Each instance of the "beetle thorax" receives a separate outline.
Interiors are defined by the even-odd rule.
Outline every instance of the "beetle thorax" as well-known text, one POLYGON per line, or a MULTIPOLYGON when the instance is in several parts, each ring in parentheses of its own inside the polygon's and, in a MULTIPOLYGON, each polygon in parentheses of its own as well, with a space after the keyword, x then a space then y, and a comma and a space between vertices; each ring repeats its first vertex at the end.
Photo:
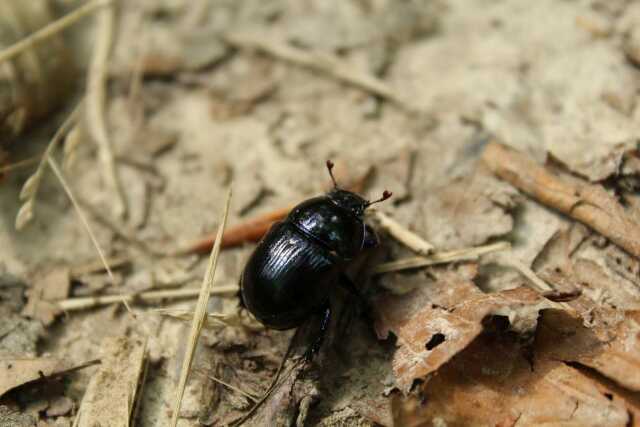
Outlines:
POLYGON ((328 198, 338 207, 347 212, 353 215, 357 218, 362 218, 365 210, 368 204, 366 200, 361 197, 357 194, 349 191, 336 188, 327 194, 328 198))
POLYGON ((309 199, 295 207, 290 213, 287 220, 312 239, 320 243, 327 249, 338 257, 344 260, 355 257, 362 248, 364 236, 364 224, 361 217, 336 204, 329 196, 322 196, 309 199))

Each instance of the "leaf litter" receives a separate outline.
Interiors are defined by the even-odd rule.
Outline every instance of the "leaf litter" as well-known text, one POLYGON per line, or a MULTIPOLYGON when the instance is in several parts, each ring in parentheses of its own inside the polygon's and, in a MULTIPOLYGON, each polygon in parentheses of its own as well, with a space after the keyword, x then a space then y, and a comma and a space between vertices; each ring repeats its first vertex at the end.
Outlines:
MULTIPOLYGON (((154 240, 170 251, 188 238, 215 229, 211 214, 222 202, 193 194, 217 194, 231 177, 243 193, 231 212, 234 238, 221 243, 228 248, 218 270, 226 284, 234 282, 252 243, 296 201, 309 196, 319 162, 342 154, 348 141, 367 141, 344 157, 379 166, 365 191, 389 184, 399 197, 385 212, 409 233, 409 248, 431 254, 504 244, 503 251, 470 260, 454 258, 451 264, 414 266, 412 270, 387 272, 375 279, 372 294, 377 342, 369 324, 356 324, 357 339, 338 339, 318 371, 306 368, 295 371, 275 393, 258 419, 324 425, 439 425, 520 424, 627 425, 638 419, 637 336, 640 267, 628 238, 638 222, 636 146, 625 134, 633 134, 634 106, 619 88, 633 81, 631 65, 618 63, 634 56, 630 45, 622 46, 602 4, 585 13, 579 6, 546 2, 531 6, 533 16, 553 5, 559 19, 550 19, 556 39, 540 35, 538 50, 555 52, 546 59, 523 56, 523 34, 515 29, 522 15, 513 4, 481 6, 453 1, 442 7, 411 1, 398 8, 385 1, 287 7, 287 1, 211 5, 204 1, 182 13, 177 5, 142 4, 135 12, 125 5, 104 112, 117 166, 131 166, 122 177, 159 180, 167 185, 130 189, 138 210, 120 231, 98 229, 109 254, 124 255, 135 268, 122 272, 116 295, 95 295, 109 288, 99 270, 81 278, 67 271, 85 253, 68 223, 51 221, 67 241, 56 267, 59 277, 32 273, 23 317, 22 289, 6 312, 5 288, 0 287, 0 349, 44 360, 39 342, 56 355, 96 354, 100 338, 112 328, 115 336, 156 327, 149 337, 150 379, 142 391, 132 391, 144 374, 145 351, 138 345, 116 344, 127 377, 98 387, 95 378, 121 374, 112 362, 92 376, 86 399, 99 409, 98 392, 111 387, 121 405, 113 418, 123 422, 136 415, 131 402, 141 397, 141 421, 166 421, 184 325, 156 316, 140 316, 146 305, 169 298, 173 306, 164 313, 189 320, 194 308, 176 300, 179 295, 193 298, 199 290, 179 287, 203 266, 171 269, 160 279, 163 260, 144 258, 130 241, 154 240), (162 129, 161 135, 141 131, 137 138, 149 146, 159 145, 136 165, 120 136, 123 77, 136 68, 131 64, 142 64, 139 97, 143 112, 139 129, 162 129), (597 43, 589 56, 604 68, 593 68, 586 85, 597 101, 583 102, 579 76, 569 85, 560 59, 585 66, 572 44, 597 43), (538 159, 508 165, 475 163, 491 133, 500 135, 521 156, 538 159), (578 189, 558 199, 540 197, 539 188, 526 187, 533 171, 551 177, 552 189, 578 189), (181 24, 184 31, 170 43, 142 46, 149 27, 161 26, 167 41, 181 24), (561 306, 530 287, 532 276, 557 294, 573 296, 561 306), (118 308, 94 308, 124 300, 135 305, 136 322, 121 315, 118 308), (436 114, 439 124, 436 128, 392 105, 436 114), (249 229, 240 217, 249 211, 261 220, 249 229), (59 307, 85 309, 56 319, 59 307), (283 122, 292 123, 299 134, 292 138, 283 122), (196 31, 185 30, 187 22, 205 24, 196 31), (326 35, 322 28, 330 22, 339 30, 326 35), (606 71, 614 82, 591 79, 606 71), (137 28, 128 12, 146 23, 137 28), (560 103, 557 88, 567 86, 560 103), (136 40, 136 50, 125 39, 136 40)), ((222 383, 257 394, 266 387, 290 336, 247 326, 239 317, 211 314, 208 321, 227 325, 206 330, 198 350, 203 356, 186 396, 182 416, 215 424, 241 416, 251 401, 222 383)), ((100 179, 101 169, 88 167, 73 180, 79 194, 108 211, 118 202, 100 179)), ((50 245, 25 249, 0 234, 10 267, 36 273, 50 245)), ((37 243, 54 235, 41 221, 55 204, 43 190, 33 222, 46 231, 37 243)), ((386 262, 405 259, 410 250, 385 234, 386 262)), ((63 417, 73 412, 63 395, 46 409, 63 417)), ((75 149, 76 167, 96 163, 81 143, 75 149)), ((109 409, 92 410, 83 399, 79 407, 97 422, 105 421, 109 409)), ((207 237, 186 248, 188 253, 209 251, 214 239, 207 237)), ((610 16, 622 16, 629 29, 635 18, 621 9, 610 16)), ((226 303, 209 301, 210 313, 222 313, 226 303)), ((13 407, 0 406, 0 419, 14 417, 13 407)), ((73 386, 86 390, 87 375, 73 386)))

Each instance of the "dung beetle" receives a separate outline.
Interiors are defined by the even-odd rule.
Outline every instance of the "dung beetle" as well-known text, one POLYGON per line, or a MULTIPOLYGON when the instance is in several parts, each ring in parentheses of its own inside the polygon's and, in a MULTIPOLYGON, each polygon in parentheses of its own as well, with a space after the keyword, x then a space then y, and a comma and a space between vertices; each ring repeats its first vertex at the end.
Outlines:
POLYGON ((334 286, 341 285, 351 292, 357 294, 357 290, 345 273, 348 266, 365 251, 379 245, 379 240, 373 229, 364 222, 364 211, 371 205, 388 199, 392 194, 386 190, 380 199, 370 202, 355 193, 339 188, 332 173, 333 163, 327 160, 327 168, 335 187, 324 195, 308 199, 294 207, 284 220, 274 224, 258 244, 248 260, 241 277, 240 286, 241 303, 262 323, 269 328, 281 330, 297 327, 314 314, 322 314, 320 333, 310 351, 315 353, 320 347, 324 333, 329 325, 331 311, 329 296, 334 286))

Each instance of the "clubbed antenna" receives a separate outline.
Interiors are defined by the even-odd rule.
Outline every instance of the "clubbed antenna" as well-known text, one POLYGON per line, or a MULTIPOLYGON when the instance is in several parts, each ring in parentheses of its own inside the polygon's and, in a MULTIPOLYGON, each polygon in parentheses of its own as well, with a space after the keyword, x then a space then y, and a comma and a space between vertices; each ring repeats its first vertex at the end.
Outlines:
POLYGON ((367 207, 373 204, 377 203, 382 202, 388 199, 392 196, 392 192, 385 190, 384 190, 381 198, 377 200, 368 202, 366 204, 367 207))
POLYGON ((338 188, 338 186, 332 171, 334 164, 331 160, 327 160, 326 163, 327 168, 333 182, 334 186, 334 188, 338 188))

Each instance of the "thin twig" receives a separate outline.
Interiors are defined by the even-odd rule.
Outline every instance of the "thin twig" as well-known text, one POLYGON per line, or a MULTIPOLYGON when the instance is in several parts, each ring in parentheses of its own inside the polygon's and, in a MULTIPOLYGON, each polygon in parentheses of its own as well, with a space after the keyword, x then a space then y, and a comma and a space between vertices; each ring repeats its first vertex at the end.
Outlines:
POLYGON ((410 249, 420 255, 426 256, 432 253, 434 249, 433 245, 405 227, 381 211, 376 210, 372 212, 374 217, 379 223, 382 229, 386 230, 390 235, 410 249))
MULTIPOLYGON (((73 298, 57 301, 56 304, 62 311, 73 311, 87 309, 121 302, 125 300, 130 303, 141 302, 151 302, 160 300, 171 299, 191 298, 199 295, 200 288, 188 288, 186 289, 156 291, 151 291, 127 295, 111 295, 88 297, 81 297, 73 298)), ((238 287, 234 285, 218 286, 213 289, 211 294, 220 296, 227 295, 232 295, 238 292, 238 287)))
POLYGON ((107 273, 112 281, 115 281, 115 279, 105 255, 100 245, 91 228, 87 219, 79 205, 71 189, 59 168, 53 157, 48 157, 48 161, 49 165, 61 184, 61 185, 69 198, 76 212, 92 242, 97 251, 107 273))
MULTIPOLYGON (((295 336, 295 334, 290 340, 287 349, 273 378, 269 386, 260 399, 256 401, 254 405, 243 415, 229 423, 232 427, 238 427, 251 417, 257 410, 269 397, 279 384, 281 380, 284 381, 287 376, 282 374, 286 363, 293 349, 295 336)), ((306 363, 306 358, 301 358, 295 363, 294 363, 289 372, 293 372, 301 363, 306 363)))
POLYGON ((319 72, 327 74, 338 80, 390 101, 409 113, 422 113, 421 109, 411 104, 380 79, 370 74, 358 70, 334 56, 323 52, 312 52, 304 50, 278 40, 271 40, 263 34, 257 34, 233 32, 224 34, 223 38, 227 43, 236 48, 257 50, 290 63, 312 69, 319 72))
POLYGON ((438 252, 426 257, 414 257, 380 264, 372 268, 374 274, 379 274, 404 270, 424 267, 432 265, 461 261, 474 260, 483 255, 494 252, 507 250, 511 247, 509 242, 502 241, 487 245, 449 251, 438 252))
POLYGON ((609 239, 635 257, 640 257, 640 226, 634 219, 602 186, 585 183, 565 181, 527 156, 507 146, 492 141, 485 149, 482 159, 492 172, 535 200, 559 211, 581 222, 609 239))
POLYGON ((539 277, 533 270, 519 260, 512 257, 501 257, 502 261, 519 271, 529 282, 531 288, 538 292, 544 297, 551 300, 555 304, 557 304, 564 309, 568 311, 575 311, 570 305, 565 302, 557 302, 550 298, 550 293, 552 293, 556 290, 550 285, 539 277))
POLYGON ((258 399, 254 396, 230 384, 219 379, 212 375, 208 374, 207 377, 208 378, 242 395, 250 400, 254 403, 256 403, 258 399))
POLYGON ((60 126, 53 136, 41 158, 35 171, 26 181, 23 185, 19 198, 23 203, 16 217, 15 224, 16 229, 21 230, 33 217, 33 210, 36 198, 48 160, 56 148, 69 130, 75 123, 81 107, 82 103, 81 101, 73 110, 60 126))
POLYGON ((226 199, 224 211, 221 222, 219 226, 215 244, 211 253, 207 270, 203 280, 192 324, 188 345, 182 366, 180 378, 173 407, 173 412, 171 420, 171 427, 175 427, 177 424, 186 385, 189 375, 196 347, 205 319, 208 302, 212 291, 215 274, 222 241, 222 237, 227 220, 229 211, 231 196, 231 189, 229 189, 226 199))
POLYGON ((553 287, 540 278, 536 273, 519 260, 510 257, 507 259, 506 257, 502 260, 513 267, 517 270, 525 277, 531 282, 533 288, 537 291, 541 293, 553 291, 553 287))
MULTIPOLYGON (((70 274, 71 278, 80 278, 85 275, 104 271, 104 265, 101 259, 94 260, 78 265, 71 267, 70 274)), ((131 258, 128 256, 121 255, 107 258, 107 263, 112 270, 126 266, 131 263, 131 258)))
MULTIPOLYGON (((221 244, 223 248, 234 247, 249 242, 254 242, 260 240, 273 224, 287 216, 294 205, 289 206, 272 211, 229 228, 223 235, 221 244)), ((173 253, 173 255, 183 255, 195 253, 201 253, 210 250, 215 241, 215 235, 205 235, 197 240, 187 243, 173 253)))
POLYGON ((98 12, 96 16, 96 43, 88 72, 86 114, 88 131, 98 146, 99 150, 99 159, 102 165, 104 177, 116 194, 115 211, 118 216, 126 217, 128 210, 127 201, 122 183, 116 167, 111 141, 108 134, 105 119, 106 90, 107 70, 113 37, 115 21, 115 11, 113 5, 98 12))
MULTIPOLYGON (((255 331, 261 331, 265 329, 263 325, 251 317, 244 321, 239 314, 233 313, 228 314, 208 313, 205 320, 206 327, 240 327, 255 331)), ((162 308, 148 311, 154 313, 178 320, 183 321, 193 321, 194 311, 162 308)), ((238 287, 233 289, 237 291, 238 287)))
MULTIPOLYGON (((228 228, 222 238, 222 248, 226 248, 238 246, 245 243, 256 242, 262 238, 274 223, 285 218, 296 204, 290 205, 276 209, 228 228)), ((203 253, 211 250, 216 237, 212 234, 208 234, 195 240, 183 245, 179 248, 169 253, 169 255, 177 256, 198 253, 203 253)), ((373 172, 373 168, 370 167, 361 175, 344 186, 350 191, 358 193, 362 192, 367 181, 373 172)))
POLYGON ((0 166, 0 174, 4 174, 4 173, 29 166, 36 163, 40 160, 40 156, 36 156, 29 158, 9 164, 4 166, 0 166))
POLYGON ((74 419, 72 426, 73 427, 78 427, 79 425, 80 420, 82 412, 83 407, 82 406, 82 400, 81 400, 76 416, 74 419))
POLYGON ((112 0, 94 0, 89 2, 59 19, 49 24, 41 29, 10 46, 0 52, 0 64, 15 57, 25 51, 33 47, 39 43, 53 36, 72 25, 91 13, 100 8, 110 4, 112 0))

